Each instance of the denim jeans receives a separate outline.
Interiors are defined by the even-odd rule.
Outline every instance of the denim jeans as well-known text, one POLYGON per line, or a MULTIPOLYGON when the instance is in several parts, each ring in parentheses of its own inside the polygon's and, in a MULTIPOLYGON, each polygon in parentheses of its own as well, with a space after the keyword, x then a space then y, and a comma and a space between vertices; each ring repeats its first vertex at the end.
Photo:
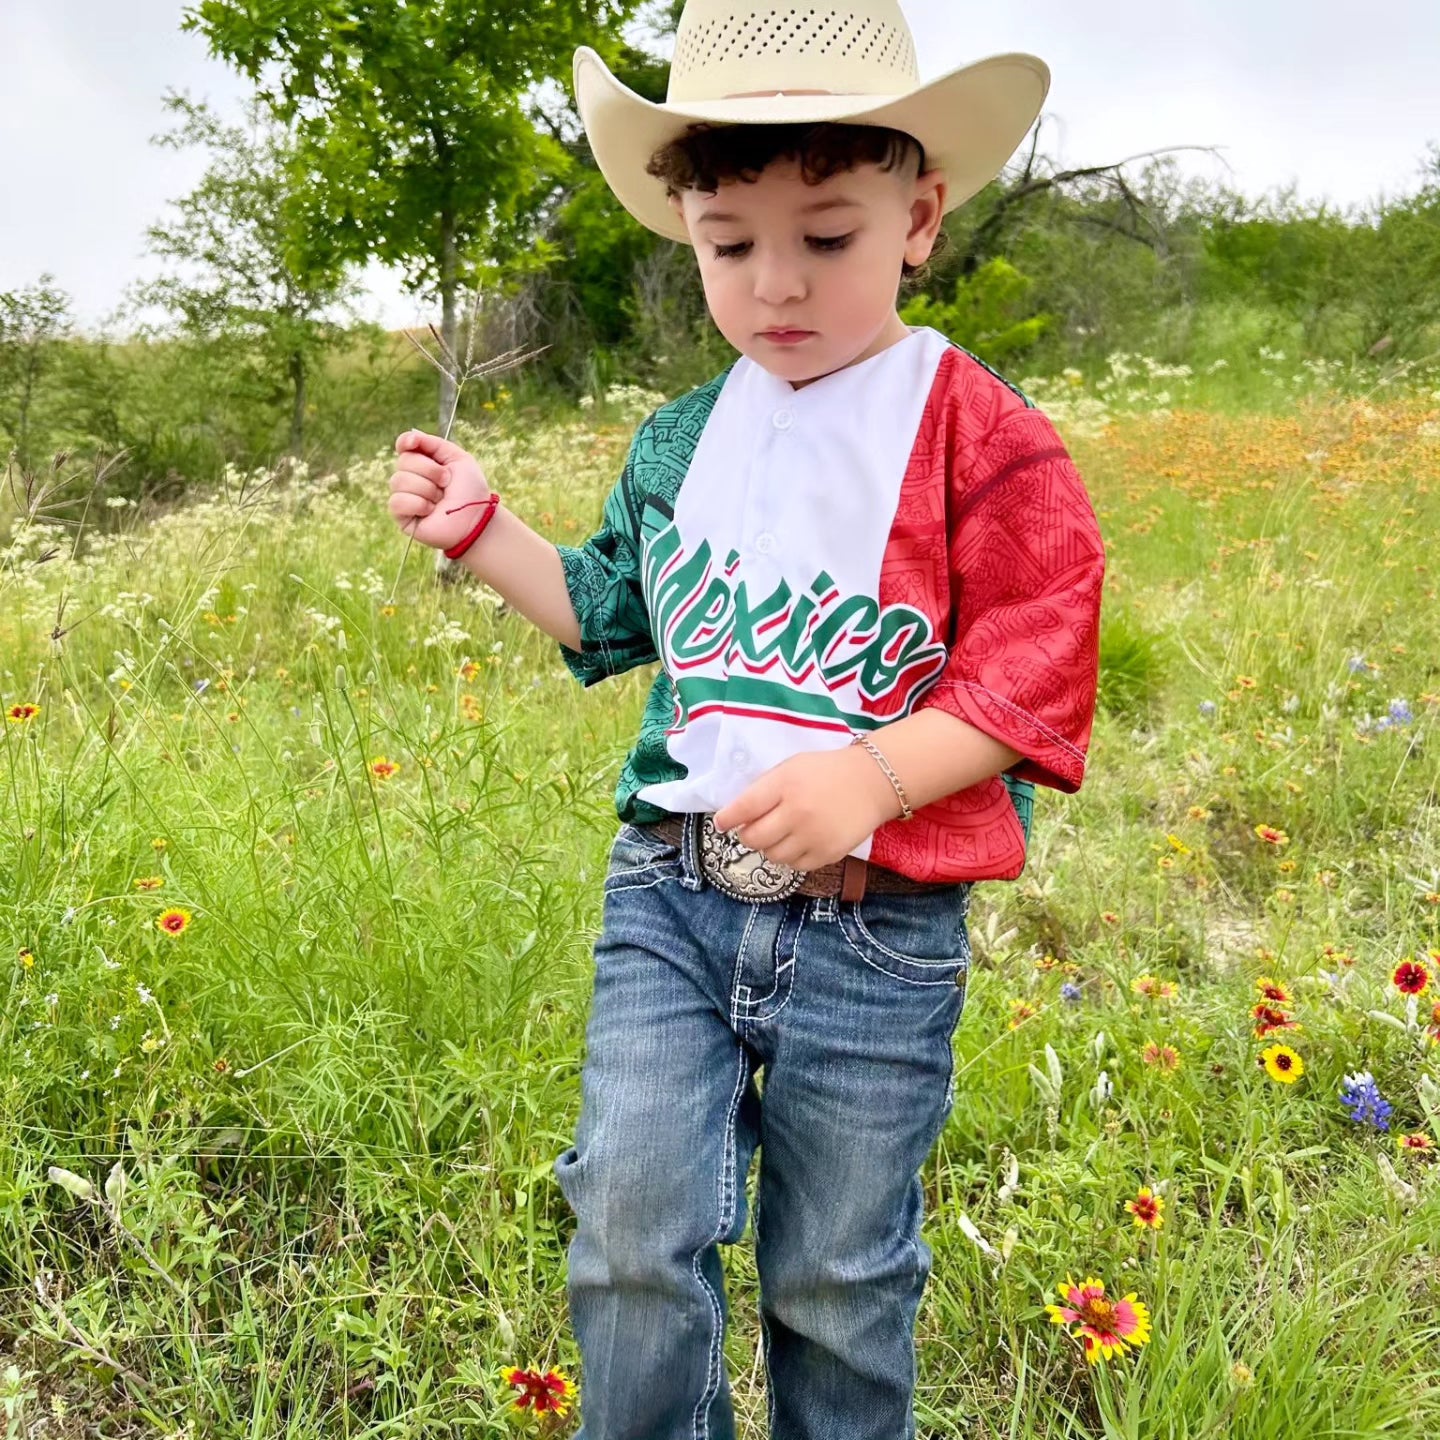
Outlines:
POLYGON ((758 1145, 760 1155, 754 1229, 770 1440, 914 1440, 915 1320, 933 1256, 920 1234, 924 1196, 919 1174, 949 1115, 953 1093, 953 1033, 963 1008, 969 969, 968 882, 913 896, 868 893, 859 903, 800 896, 768 904, 739 902, 708 885, 696 861, 697 816, 689 815, 678 847, 627 823, 609 853, 575 1143, 555 1160, 554 1173, 577 1222, 568 1253, 567 1296, 581 1360, 578 1440, 733 1440, 736 1430, 723 1346, 729 1314, 718 1247, 744 1235, 747 1170, 758 1145))

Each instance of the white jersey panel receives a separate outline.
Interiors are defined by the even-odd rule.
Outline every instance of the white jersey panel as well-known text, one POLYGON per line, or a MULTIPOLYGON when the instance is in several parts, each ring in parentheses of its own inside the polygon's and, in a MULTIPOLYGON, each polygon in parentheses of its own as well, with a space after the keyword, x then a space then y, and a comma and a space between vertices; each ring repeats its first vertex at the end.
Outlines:
MULTIPOLYGON (((865 659, 892 631, 924 659, 928 644, 937 674, 946 656, 920 616, 902 633, 879 610, 881 569, 904 478, 936 372, 951 342, 927 327, 864 362, 796 389, 744 357, 736 363, 722 390, 677 496, 673 524, 646 543, 643 565, 647 598, 661 658, 677 689, 676 718, 666 741, 673 760, 687 768, 686 778, 644 786, 637 796, 671 812, 718 810, 745 790, 758 776, 797 753, 848 746, 877 668, 865 659)), ((868 857, 869 837, 853 853, 868 857)))

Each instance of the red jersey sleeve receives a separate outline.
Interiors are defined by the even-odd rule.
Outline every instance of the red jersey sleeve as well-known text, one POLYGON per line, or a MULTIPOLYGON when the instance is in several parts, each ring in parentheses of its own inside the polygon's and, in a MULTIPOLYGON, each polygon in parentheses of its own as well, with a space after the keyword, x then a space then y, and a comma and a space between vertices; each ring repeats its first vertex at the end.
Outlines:
POLYGON ((1004 742, 1023 756, 1011 774, 1065 792, 1078 791, 1083 779, 1097 696, 1100 608, 1106 556, 1095 512, 1080 475, 1048 417, 967 356, 957 370, 969 371, 950 391, 950 413, 946 418, 946 503, 952 627, 947 666, 918 707, 936 706, 1004 742), (985 404, 975 405, 975 389, 988 391, 985 404))

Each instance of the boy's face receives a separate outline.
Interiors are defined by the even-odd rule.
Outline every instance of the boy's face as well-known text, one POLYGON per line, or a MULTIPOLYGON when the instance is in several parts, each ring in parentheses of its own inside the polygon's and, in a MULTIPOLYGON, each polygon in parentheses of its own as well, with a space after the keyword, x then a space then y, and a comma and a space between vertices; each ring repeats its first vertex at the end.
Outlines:
POLYGON ((869 358, 908 333, 895 311, 903 263, 920 264, 929 258, 943 215, 945 180, 939 170, 915 177, 915 160, 889 171, 868 162, 815 185, 806 183, 795 160, 774 161, 755 181, 724 181, 717 194, 688 190, 670 201, 683 217, 695 249, 709 310, 719 330, 733 347, 770 372, 796 386, 869 358))

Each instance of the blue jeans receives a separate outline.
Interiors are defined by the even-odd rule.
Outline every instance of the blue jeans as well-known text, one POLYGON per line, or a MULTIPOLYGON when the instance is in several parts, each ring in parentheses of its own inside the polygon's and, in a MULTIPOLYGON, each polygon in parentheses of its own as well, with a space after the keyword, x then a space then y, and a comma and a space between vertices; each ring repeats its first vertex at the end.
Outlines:
POLYGON ((732 1440, 736 1432, 723 1346, 728 1313, 718 1245, 737 1242, 745 1230, 747 1169, 758 1145, 761 1153, 754 1226, 771 1440, 914 1440, 915 1320, 933 1255, 920 1234, 923 1205, 920 1171, 947 1120, 953 1096, 953 1033, 963 1008, 969 971, 968 882, 913 896, 868 894, 858 903, 802 896, 759 905, 737 901, 710 887, 696 863, 692 814, 679 847, 634 826, 622 826, 609 855, 575 1144, 557 1157, 553 1171, 578 1224, 569 1247, 567 1286, 571 1321, 581 1354, 578 1440, 732 1440))

